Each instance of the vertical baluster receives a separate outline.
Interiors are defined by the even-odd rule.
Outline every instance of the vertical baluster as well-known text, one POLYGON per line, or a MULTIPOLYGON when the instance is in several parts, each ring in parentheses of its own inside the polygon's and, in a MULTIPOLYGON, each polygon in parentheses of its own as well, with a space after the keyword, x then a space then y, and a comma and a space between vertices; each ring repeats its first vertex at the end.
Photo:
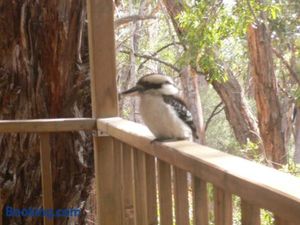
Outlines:
POLYGON ((174 185, 174 190, 175 206, 176 224, 179 225, 185 225, 189 224, 189 211, 188 194, 187 175, 186 171, 183 170, 175 167, 174 170, 174 185))
POLYGON ((134 225, 135 222, 134 217, 135 219, 134 213, 135 215, 134 208, 134 195, 133 168, 133 154, 132 149, 129 145, 123 144, 123 187, 124 185, 123 194, 124 192, 123 204, 124 212, 123 210, 124 216, 123 214, 124 221, 124 225, 134 225))
POLYGON ((242 225, 260 225, 260 209, 257 207, 249 203, 244 200, 241 200, 241 205, 242 221, 242 225))
POLYGON ((4 205, 1 201, 1 198, 0 201, 0 225, 3 225, 3 209, 4 205))
POLYGON ((170 165, 160 160, 158 160, 158 171, 159 197, 160 217, 160 224, 165 225, 173 225, 172 208, 172 201, 171 180, 171 170, 170 165))
POLYGON ((232 225, 232 195, 219 188, 215 186, 214 187, 214 211, 215 221, 215 225, 232 225))
POLYGON ((194 224, 197 225, 208 225, 208 201, 207 190, 207 186, 206 182, 205 182, 199 178, 195 177, 193 177, 193 189, 192 187, 193 193, 193 202, 194 212, 193 210, 194 216, 194 224))
POLYGON ((122 143, 116 139, 113 139, 113 159, 114 165, 113 176, 115 180, 114 194, 116 203, 115 206, 116 215, 120 217, 119 222, 124 225, 123 216, 123 209, 124 211, 123 204, 123 185, 122 181, 123 177, 122 170, 123 172, 122 149, 122 143))
POLYGON ((134 188, 135 214, 136 224, 139 225, 147 225, 148 221, 147 220, 147 198, 146 194, 147 190, 146 183, 146 172, 145 157, 145 153, 138 150, 134 150, 133 152, 133 156, 134 178, 134 188))
POLYGON ((295 222, 291 222, 284 219, 280 217, 275 215, 275 223, 273 224, 278 225, 298 225, 299 223, 299 221, 295 222))
POLYGON ((146 179, 147 185, 146 183, 147 189, 147 210, 148 220, 148 224, 154 225, 158 225, 157 214, 157 199, 156 180, 156 176, 155 159, 154 157, 147 154, 146 155, 146 179))
MULTIPOLYGON (((46 209, 53 209, 53 196, 52 177, 51 158, 50 137, 49 133, 44 133, 40 134, 40 156, 41 168, 42 186, 42 190, 43 208, 46 209)), ((52 225, 54 224, 53 219, 46 217, 44 217, 44 225, 52 225)))
POLYGON ((119 188, 121 188, 116 186, 119 185, 119 181, 115 177, 119 167, 120 166, 115 164, 119 162, 115 153, 119 152, 114 150, 113 139, 110 137, 94 137, 94 144, 95 176, 96 182, 97 212, 97 224, 114 225, 122 225, 122 212, 120 209, 120 198, 119 188))

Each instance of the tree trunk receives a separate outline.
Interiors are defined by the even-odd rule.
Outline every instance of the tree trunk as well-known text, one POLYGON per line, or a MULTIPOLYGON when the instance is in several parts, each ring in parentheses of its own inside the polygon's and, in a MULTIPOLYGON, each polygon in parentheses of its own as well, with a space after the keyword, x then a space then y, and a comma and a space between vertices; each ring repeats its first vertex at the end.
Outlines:
MULTIPOLYGON (((293 120, 295 121, 294 132, 295 130, 295 149, 294 156, 293 158, 295 163, 300 164, 300 104, 299 100, 297 101, 296 102, 294 108, 294 116, 293 120)), ((300 77, 299 76, 299 71, 297 71, 297 64, 296 49, 295 42, 293 39, 291 45, 291 50, 290 67, 289 73, 293 83, 293 81, 294 81, 298 83, 299 86, 300 84, 296 78, 300 77)))
POLYGON ((296 106, 295 106, 297 110, 296 112, 295 119, 295 144, 294 161, 295 163, 300 164, 300 107, 296 106))
MULTIPOLYGON (((87 73, 80 64, 86 57, 81 58, 82 34, 84 26, 85 16, 84 0, 36 1, 32 0, 22 1, 0 0, 1 15, 0 13, 0 119, 21 119, 90 116, 90 98, 87 83, 87 73), (83 92, 78 92, 84 87, 83 92)), ((5 205, 20 208, 35 208, 41 206, 41 184, 38 135, 34 134, 13 134, 9 135, 0 135, 0 201, 5 205)), ((93 175, 91 135, 82 133, 62 133, 51 135, 54 200, 54 208, 79 208, 82 201, 87 198, 91 180, 93 175)), ((42 224, 42 218, 21 217, 4 218, 4 225, 15 224, 42 224)), ((68 218, 61 218, 56 220, 56 224, 67 224, 68 218)), ((82 216, 86 215, 83 210, 82 216)))
MULTIPOLYGON (((213 82, 213 86, 216 91, 224 103, 225 107, 226 118, 231 126, 238 141, 241 145, 245 145, 249 140, 255 143, 259 143, 259 134, 256 122, 253 117, 246 102, 241 86, 235 78, 230 72, 228 75, 228 79, 225 83, 221 83, 216 81, 213 82)), ((184 30, 181 29, 176 19, 176 18, 184 9, 182 1, 168 0, 163 0, 164 3, 171 18, 176 31, 180 39, 184 34, 184 30)))
POLYGON ((257 27, 249 26, 248 31, 248 41, 250 60, 253 66, 252 76, 253 78, 255 90, 255 97, 257 108, 257 114, 259 123, 259 127, 267 159, 276 167, 278 167, 278 163, 282 164, 286 162, 286 155, 284 143, 284 136, 281 123, 282 119, 277 91, 277 85, 273 67, 274 67, 270 40, 267 34, 266 28, 264 24, 259 24, 257 27))
POLYGON ((189 66, 182 70, 180 74, 183 93, 184 99, 193 116, 193 118, 197 131, 197 132, 199 139, 199 143, 204 145, 205 143, 205 130, 203 118, 203 113, 201 101, 199 92, 198 81, 198 77, 196 72, 192 70, 193 69, 189 66))
POLYGON ((255 120, 251 112, 244 96, 244 92, 240 85, 230 70, 227 70, 228 78, 227 82, 221 83, 217 81, 213 81, 212 84, 214 88, 222 100, 225 106, 225 113, 226 117, 234 132, 235 136, 237 140, 241 145, 245 145, 249 141, 255 143, 259 143, 259 134, 257 125, 255 120))

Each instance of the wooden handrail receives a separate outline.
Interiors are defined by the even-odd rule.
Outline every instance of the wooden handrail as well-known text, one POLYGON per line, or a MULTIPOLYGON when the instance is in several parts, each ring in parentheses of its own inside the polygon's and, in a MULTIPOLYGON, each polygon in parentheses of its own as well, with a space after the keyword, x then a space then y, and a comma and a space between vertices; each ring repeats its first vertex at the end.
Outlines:
POLYGON ((135 148, 177 167, 190 172, 195 176, 213 184, 229 193, 235 194, 250 203, 273 212, 277 215, 289 221, 299 222, 300 214, 300 179, 293 176, 242 158, 230 155, 220 151, 216 150, 187 141, 183 141, 163 143, 151 143, 153 136, 145 126, 119 118, 97 119, 97 128, 111 136, 135 148))
POLYGON ((22 120, 0 120, 0 133, 25 132, 65 132, 69 131, 88 130, 96 130, 96 119, 90 118, 64 118, 62 119, 44 119, 22 120))
MULTIPOLYGON (((251 161, 227 154, 223 152, 216 150, 187 141, 161 143, 157 142, 151 143, 154 137, 146 127, 140 124, 115 117, 114 118, 98 119, 87 118, 34 120, 0 121, 0 132, 39 132, 46 134, 46 132, 56 132, 82 130, 100 130, 115 139, 116 143, 111 143, 112 147, 107 149, 108 153, 114 150, 113 158, 118 159, 122 148, 118 142, 122 142, 134 148, 133 169, 137 181, 144 180, 142 184, 135 184, 134 189, 147 190, 147 201, 140 201, 144 199, 133 198, 136 211, 136 205, 141 204, 139 211, 143 209, 142 214, 146 212, 149 221, 155 221, 155 212, 149 212, 150 207, 155 201, 155 191, 147 187, 149 182, 155 188, 155 176, 144 178, 142 174, 148 174, 155 168, 153 156, 158 158, 160 198, 171 191, 167 180, 171 181, 170 174, 162 172, 170 170, 169 164, 174 166, 175 172, 179 169, 190 172, 195 179, 195 199, 202 199, 201 203, 196 201, 195 210, 201 215, 197 220, 207 223, 207 207, 202 208, 199 204, 208 205, 205 199, 206 191, 204 187, 205 182, 213 183, 216 193, 222 194, 220 203, 224 204, 222 195, 227 196, 228 204, 231 205, 230 194, 238 195, 242 200, 243 221, 246 225, 250 220, 255 224, 259 224, 259 208, 263 208, 271 211, 280 219, 296 224, 300 217, 300 179, 290 175, 251 161), (136 161, 140 151, 142 160, 136 161), (142 208, 148 203, 147 209, 142 208), (154 200, 149 201, 151 195, 154 200), (150 167, 149 161, 153 161, 150 167), (139 177, 138 171, 142 172, 139 177), (165 165, 165 169, 161 166, 165 165)), ((224 223, 222 218, 233 213, 224 211, 228 208, 221 205, 216 208, 219 220, 218 224, 231 224, 229 218, 228 223, 224 223)), ((172 208, 169 201, 169 207, 161 207, 161 219, 171 222, 172 212, 164 211, 172 208)), ((179 215, 181 205, 177 203, 178 210, 176 216, 178 221, 186 221, 186 215, 179 215)), ((121 169, 119 160, 115 160, 116 165, 114 179, 121 169)), ((174 173, 175 180, 180 181, 181 173, 174 173)), ((41 150, 48 148, 49 144, 41 146, 41 150)), ((129 150, 124 146, 124 154, 128 154, 129 150)), ((101 165, 105 162, 105 158, 101 157, 97 160, 104 160, 101 165)), ((125 164, 128 171, 132 166, 125 164)), ((125 161, 131 160, 129 154, 125 161)), ((140 216, 142 212, 134 212, 140 216)), ((166 200, 171 201, 170 195, 166 200)), ((166 204, 164 200, 159 203, 166 204)), ((122 181, 121 176, 117 180, 122 181)), ((96 176, 102 175, 97 172, 96 176)), ((186 205, 181 206, 186 209, 186 205)))

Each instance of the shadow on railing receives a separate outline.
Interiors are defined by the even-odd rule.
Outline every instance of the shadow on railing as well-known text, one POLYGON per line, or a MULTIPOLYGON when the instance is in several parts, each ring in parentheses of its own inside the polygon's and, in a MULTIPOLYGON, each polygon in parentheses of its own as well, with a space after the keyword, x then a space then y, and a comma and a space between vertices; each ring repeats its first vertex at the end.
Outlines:
MULTIPOLYGON (((177 225, 193 224, 198 225, 209 225, 209 204, 207 184, 213 184, 214 225, 228 225, 233 224, 233 195, 239 196, 241 200, 241 225, 260 225, 260 209, 266 209, 274 213, 276 225, 300 225, 300 179, 268 167, 206 147, 187 141, 183 141, 164 143, 151 143, 153 137, 147 128, 142 125, 119 118, 98 119, 84 118, 77 119, 30 120, 22 121, 0 121, 0 133, 21 132, 40 132, 43 203, 43 208, 53 208, 51 167, 49 137, 50 132, 63 132, 83 130, 99 130, 98 134, 94 138, 94 143, 98 148, 95 153, 96 192, 97 200, 97 224, 106 225, 153 225, 157 224, 166 225, 173 225, 175 220, 177 225)), ((44 219, 44 225, 54 224, 52 220, 44 219)))

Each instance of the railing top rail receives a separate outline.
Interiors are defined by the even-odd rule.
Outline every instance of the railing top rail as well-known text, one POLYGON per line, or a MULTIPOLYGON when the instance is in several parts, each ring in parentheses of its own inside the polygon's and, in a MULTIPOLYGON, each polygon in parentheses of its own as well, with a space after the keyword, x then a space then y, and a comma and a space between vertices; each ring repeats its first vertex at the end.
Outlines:
POLYGON ((69 131, 88 130, 96 130, 96 119, 90 118, 64 118, 62 119, 44 119, 22 120, 0 120, 0 133, 26 132, 65 132, 69 131))
POLYGON ((298 221, 300 217, 300 179, 293 176, 242 158, 230 155, 220 151, 216 150, 187 141, 183 141, 164 143, 150 143, 153 138, 150 132, 145 126, 119 118, 109 118, 105 119, 97 119, 97 125, 98 129, 131 146, 154 156, 175 166, 190 172, 194 175, 217 186, 231 193, 239 196, 243 199, 262 208, 267 209, 288 220, 298 221))

